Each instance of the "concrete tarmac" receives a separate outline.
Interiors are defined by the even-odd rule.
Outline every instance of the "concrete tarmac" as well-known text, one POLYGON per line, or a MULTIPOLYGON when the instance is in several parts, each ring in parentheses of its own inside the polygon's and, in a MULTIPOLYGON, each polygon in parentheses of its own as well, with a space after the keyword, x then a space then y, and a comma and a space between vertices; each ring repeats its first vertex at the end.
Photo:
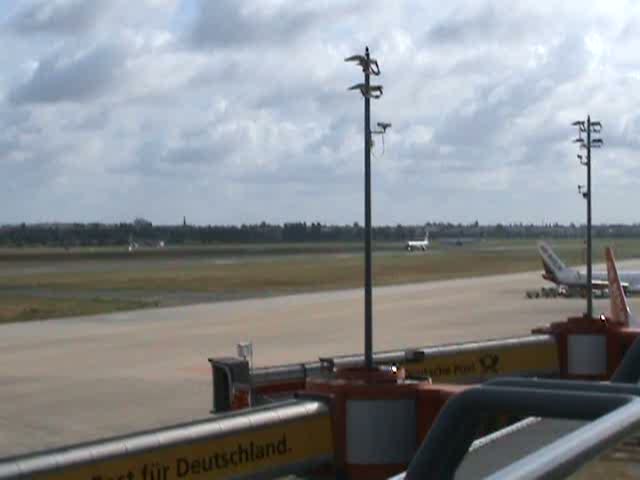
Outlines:
MULTIPOLYGON (((354 353, 363 351, 363 291, 359 289, 281 297, 206 304, 0 326, 0 457, 178 423, 208 416, 211 405, 211 379, 207 357, 234 355, 236 342, 251 340, 254 344, 254 362, 260 365, 316 360, 319 356, 354 353)), ((561 320, 584 311, 584 299, 525 299, 524 290, 543 285, 539 272, 517 274, 424 283, 374 289, 374 345, 375 351, 527 334, 534 327, 561 320)), ((596 312, 608 311, 608 300, 597 300, 595 304, 596 312)), ((625 268, 639 263, 624 262, 625 268)))

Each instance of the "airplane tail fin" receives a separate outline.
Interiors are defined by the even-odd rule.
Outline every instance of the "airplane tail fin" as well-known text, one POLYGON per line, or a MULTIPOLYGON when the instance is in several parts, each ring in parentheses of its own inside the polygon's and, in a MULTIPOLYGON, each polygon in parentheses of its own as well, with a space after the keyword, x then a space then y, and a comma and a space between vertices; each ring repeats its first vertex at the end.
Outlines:
POLYGON ((640 324, 631 311, 628 304, 625 293, 619 278, 612 249, 606 246, 605 252, 609 290, 611 315, 614 320, 626 326, 631 326, 636 328, 640 327, 640 324))
POLYGON ((538 250, 542 258, 543 267, 545 271, 544 278, 557 283, 560 272, 564 271, 567 267, 554 252, 549 244, 541 240, 538 244, 538 250))

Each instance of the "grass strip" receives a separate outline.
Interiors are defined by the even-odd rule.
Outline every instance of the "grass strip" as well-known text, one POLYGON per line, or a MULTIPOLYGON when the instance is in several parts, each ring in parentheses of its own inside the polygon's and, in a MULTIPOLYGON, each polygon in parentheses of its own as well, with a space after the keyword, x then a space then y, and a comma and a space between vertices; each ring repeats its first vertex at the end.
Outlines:
POLYGON ((133 310, 155 306, 155 303, 138 300, 129 300, 113 299, 97 297, 88 299, 74 298, 60 298, 40 297, 24 295, 16 296, 8 296, 0 295, 0 324, 5 323, 16 322, 72 316, 90 315, 120 311, 133 310))

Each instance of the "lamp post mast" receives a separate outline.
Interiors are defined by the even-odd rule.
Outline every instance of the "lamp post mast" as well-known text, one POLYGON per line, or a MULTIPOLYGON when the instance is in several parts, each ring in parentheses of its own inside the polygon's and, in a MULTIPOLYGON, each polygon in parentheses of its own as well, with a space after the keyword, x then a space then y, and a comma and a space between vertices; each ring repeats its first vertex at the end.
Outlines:
POLYGON ((587 318, 593 318, 593 295, 592 272, 592 234, 591 187, 591 122, 590 115, 588 115, 586 132, 587 138, 586 146, 587 187, 587 271, 587 318))
MULTIPOLYGON (((371 138, 370 115, 370 95, 364 95, 364 144, 365 196, 365 300, 364 308, 365 318, 365 367, 369 370, 373 368, 372 337, 372 260, 371 205, 371 138)), ((365 91, 368 92, 370 87, 370 68, 364 69, 365 91)), ((369 48, 366 47, 365 54, 366 64, 370 65, 370 55, 369 48)))
POLYGON ((364 98, 364 161, 365 177, 364 181, 365 193, 365 299, 364 307, 365 333, 365 368, 369 370, 373 369, 372 336, 372 242, 371 209, 371 160, 372 134, 382 134, 392 125, 388 123, 377 123, 382 130, 372 132, 370 124, 370 100, 380 98, 383 93, 383 85, 371 85, 370 81, 371 75, 380 76, 380 69, 377 61, 370 57, 369 47, 365 47, 365 55, 354 55, 344 60, 348 62, 355 62, 361 67, 364 74, 364 83, 354 85, 348 90, 359 90, 364 98))
POLYGON ((578 137, 572 142, 578 144, 579 148, 586 150, 586 155, 584 158, 580 153, 577 156, 581 164, 587 168, 587 182, 586 187, 583 185, 578 185, 578 191, 587 202, 587 215, 586 254, 587 272, 586 287, 587 311, 585 315, 589 318, 593 318, 593 290, 592 267, 592 205, 591 158, 592 148, 602 148, 603 142, 601 138, 593 138, 593 134, 597 136, 602 132, 602 125, 600 121, 592 121, 590 115, 588 115, 586 121, 576 121, 571 124, 578 128, 578 137), (582 138, 582 133, 586 133, 586 139, 582 138))

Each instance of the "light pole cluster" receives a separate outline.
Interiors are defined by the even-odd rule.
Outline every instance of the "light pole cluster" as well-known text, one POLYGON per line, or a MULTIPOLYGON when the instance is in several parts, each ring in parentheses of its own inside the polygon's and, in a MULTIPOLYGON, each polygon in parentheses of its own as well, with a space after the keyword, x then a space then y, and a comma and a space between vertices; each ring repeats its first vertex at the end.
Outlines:
POLYGON ((593 296, 592 273, 592 219, 591 200, 592 196, 591 171, 591 148, 601 148, 603 142, 601 138, 594 138, 594 135, 599 135, 603 127, 599 121, 593 121, 592 121, 589 115, 585 121, 576 121, 571 124, 578 128, 578 137, 572 141, 578 144, 581 152, 585 150, 587 155, 578 154, 577 157, 582 165, 586 167, 587 171, 587 185, 578 185, 578 193, 582 195, 587 202, 587 257, 586 261, 587 265, 587 310, 586 314, 588 318, 593 318, 593 296), (586 139, 582 136, 586 134, 586 139))
POLYGON ((365 280, 365 302, 364 306, 365 318, 365 368, 369 370, 373 369, 372 334, 372 262, 371 245, 372 241, 371 222, 371 172, 370 163, 372 140, 372 134, 382 134, 392 125, 388 123, 377 123, 381 130, 372 132, 370 124, 370 100, 380 98, 383 93, 383 85, 371 85, 370 80, 371 75, 380 76, 380 69, 377 61, 370 57, 369 47, 366 47, 364 55, 354 55, 345 59, 345 61, 357 63, 362 69, 364 76, 364 82, 352 86, 348 90, 359 90, 364 98, 364 150, 365 172, 365 280))

